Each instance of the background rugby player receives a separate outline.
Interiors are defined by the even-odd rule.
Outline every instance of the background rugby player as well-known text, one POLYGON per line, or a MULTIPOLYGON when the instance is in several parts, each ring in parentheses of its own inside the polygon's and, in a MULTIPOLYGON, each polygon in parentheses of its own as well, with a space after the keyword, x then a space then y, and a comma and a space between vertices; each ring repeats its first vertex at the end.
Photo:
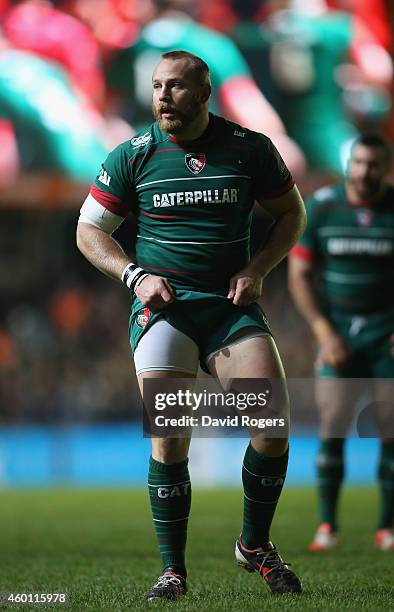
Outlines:
POLYGON ((310 325, 318 343, 319 351, 316 367, 316 375, 322 378, 317 388, 317 400, 320 408, 322 441, 318 457, 318 475, 321 524, 310 547, 312 551, 323 550, 337 546, 337 503, 344 471, 344 437, 352 419, 357 385, 337 382, 339 378, 377 378, 374 387, 374 397, 377 402, 377 424, 383 436, 378 471, 381 495, 381 507, 374 544, 382 550, 394 549, 394 541, 392 532, 394 505, 394 433, 393 395, 394 361, 393 351, 394 311, 394 190, 386 181, 392 159, 389 145, 379 136, 363 135, 354 143, 348 168, 345 184, 319 189, 307 203, 308 226, 298 245, 292 249, 289 264, 289 287, 298 308, 310 325), (320 272, 320 281, 316 291, 314 279, 316 272, 320 272))

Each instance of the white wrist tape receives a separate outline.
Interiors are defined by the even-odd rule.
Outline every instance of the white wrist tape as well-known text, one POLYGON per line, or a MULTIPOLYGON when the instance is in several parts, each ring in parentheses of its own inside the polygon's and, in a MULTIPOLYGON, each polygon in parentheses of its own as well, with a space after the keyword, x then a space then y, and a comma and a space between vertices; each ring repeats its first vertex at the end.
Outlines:
POLYGON ((122 273, 121 278, 122 282, 130 289, 133 285, 133 281, 145 271, 140 267, 133 263, 129 263, 125 268, 122 273))
POLYGON ((142 281, 143 280, 150 274, 148 273, 144 273, 146 274, 141 275, 136 281, 134 285, 134 293, 135 291, 135 290, 139 285, 142 281))

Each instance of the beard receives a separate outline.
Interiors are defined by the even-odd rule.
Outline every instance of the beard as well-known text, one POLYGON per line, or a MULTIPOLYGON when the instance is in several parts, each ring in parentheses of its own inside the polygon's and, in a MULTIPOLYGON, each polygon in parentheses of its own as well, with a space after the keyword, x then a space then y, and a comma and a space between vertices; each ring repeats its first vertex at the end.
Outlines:
POLYGON ((382 185, 382 181, 378 179, 370 179, 366 180, 356 179, 349 179, 351 184, 358 197, 362 200, 368 200, 374 197, 376 193, 380 191, 382 185))
POLYGON ((152 111, 160 129, 164 132, 172 134, 177 134, 183 131, 197 118, 201 111, 203 105, 194 98, 182 112, 173 107, 163 104, 159 104, 156 106, 152 102, 152 111), (174 117, 170 119, 162 116, 162 112, 170 112, 174 113, 174 117))

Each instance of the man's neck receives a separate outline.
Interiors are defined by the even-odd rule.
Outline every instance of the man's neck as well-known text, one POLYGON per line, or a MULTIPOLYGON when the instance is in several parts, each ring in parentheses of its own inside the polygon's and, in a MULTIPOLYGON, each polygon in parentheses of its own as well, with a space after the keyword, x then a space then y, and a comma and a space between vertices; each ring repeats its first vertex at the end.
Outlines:
POLYGON ((209 125, 209 112, 197 118, 184 130, 175 134, 170 134, 171 140, 174 140, 178 142, 184 142, 196 140, 202 136, 207 129, 209 125))

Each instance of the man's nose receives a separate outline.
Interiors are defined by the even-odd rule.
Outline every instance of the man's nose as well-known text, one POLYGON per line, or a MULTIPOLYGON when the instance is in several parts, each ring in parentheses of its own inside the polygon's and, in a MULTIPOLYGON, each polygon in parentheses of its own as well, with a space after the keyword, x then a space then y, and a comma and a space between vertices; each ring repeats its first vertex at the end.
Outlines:
POLYGON ((164 85, 161 89, 159 96, 159 100, 161 101, 168 100, 170 97, 170 89, 165 86, 164 85))

